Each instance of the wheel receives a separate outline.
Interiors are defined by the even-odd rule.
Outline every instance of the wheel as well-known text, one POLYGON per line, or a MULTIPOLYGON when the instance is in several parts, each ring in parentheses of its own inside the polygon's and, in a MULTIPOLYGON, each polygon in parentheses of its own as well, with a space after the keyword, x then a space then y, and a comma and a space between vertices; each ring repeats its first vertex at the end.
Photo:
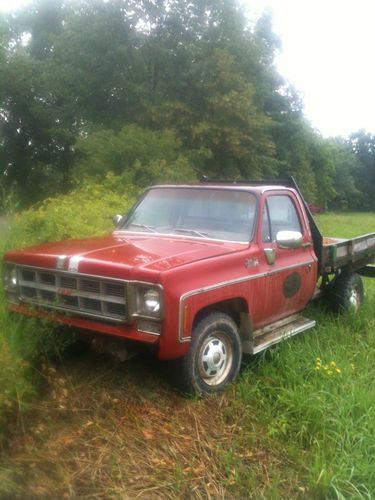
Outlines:
POLYGON ((192 394, 208 394, 222 391, 227 384, 235 379, 239 372, 242 356, 241 342, 236 324, 228 315, 221 313, 213 313, 200 321, 194 329, 190 346, 189 353, 179 362, 180 372, 180 384, 183 391, 192 394))
POLYGON ((343 271, 329 286, 329 304, 332 311, 337 313, 351 311, 357 311, 363 303, 364 297, 364 292, 362 279, 358 274, 348 271, 343 271))

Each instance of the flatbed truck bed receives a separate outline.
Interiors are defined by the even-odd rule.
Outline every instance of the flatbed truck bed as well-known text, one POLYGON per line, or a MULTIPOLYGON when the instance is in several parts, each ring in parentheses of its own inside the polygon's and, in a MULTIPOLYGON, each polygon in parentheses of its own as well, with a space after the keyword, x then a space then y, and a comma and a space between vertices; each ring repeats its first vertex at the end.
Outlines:
POLYGON ((375 277, 375 266, 370 264, 375 264, 375 232, 350 239, 329 238, 325 237, 323 238, 321 267, 324 273, 330 273, 335 272, 338 268, 347 267, 354 271, 366 276, 375 277))

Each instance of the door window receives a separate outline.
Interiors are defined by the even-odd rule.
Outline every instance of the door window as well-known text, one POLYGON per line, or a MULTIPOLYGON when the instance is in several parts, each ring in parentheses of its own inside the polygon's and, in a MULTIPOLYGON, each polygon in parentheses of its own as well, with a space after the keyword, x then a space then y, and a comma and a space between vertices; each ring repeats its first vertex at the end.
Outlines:
POLYGON ((294 204, 291 198, 285 195, 275 195, 268 198, 265 205, 263 214, 262 235, 262 242, 271 242, 276 240, 276 236, 279 231, 297 231, 302 233, 302 227, 294 204))

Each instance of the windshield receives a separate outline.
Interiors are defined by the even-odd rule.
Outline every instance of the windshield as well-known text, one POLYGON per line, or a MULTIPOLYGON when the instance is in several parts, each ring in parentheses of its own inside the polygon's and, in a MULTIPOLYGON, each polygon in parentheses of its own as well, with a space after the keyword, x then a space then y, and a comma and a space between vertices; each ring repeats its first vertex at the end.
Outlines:
POLYGON ((140 202, 125 219, 120 229, 128 231, 139 231, 153 233, 187 235, 195 237, 244 242, 249 242, 253 235, 256 207, 256 197, 251 193, 244 191, 240 191, 220 189, 178 188, 154 188, 148 191, 140 202))

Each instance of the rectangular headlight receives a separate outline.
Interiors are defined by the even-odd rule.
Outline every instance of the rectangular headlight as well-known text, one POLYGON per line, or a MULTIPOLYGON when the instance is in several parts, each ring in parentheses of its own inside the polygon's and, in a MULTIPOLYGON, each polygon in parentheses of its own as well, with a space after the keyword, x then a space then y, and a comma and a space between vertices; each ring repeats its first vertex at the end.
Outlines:
POLYGON ((151 285, 145 284, 135 284, 135 316, 142 317, 160 319, 162 318, 163 309, 163 305, 162 288, 151 285))
POLYGON ((6 300, 10 303, 17 304, 19 303, 19 299, 18 272, 16 265, 8 263, 4 263, 3 268, 3 284, 5 295, 6 300))
POLYGON ((17 290, 18 284, 18 275, 16 266, 12 264, 6 263, 5 263, 3 267, 3 282, 5 290, 9 291, 13 291, 17 290))

